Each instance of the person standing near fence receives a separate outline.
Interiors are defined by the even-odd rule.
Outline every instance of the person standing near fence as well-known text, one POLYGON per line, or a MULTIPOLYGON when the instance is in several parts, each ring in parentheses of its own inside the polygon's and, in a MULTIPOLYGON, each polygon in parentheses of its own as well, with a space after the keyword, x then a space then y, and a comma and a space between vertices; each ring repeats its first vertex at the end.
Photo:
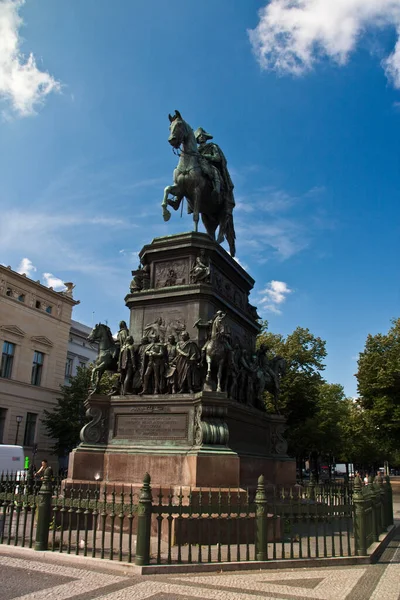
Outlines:
POLYGON ((43 479, 44 473, 46 469, 48 466, 48 462, 45 458, 41 463, 41 467, 39 469, 35 474, 35 476, 41 478, 39 479, 43 479))

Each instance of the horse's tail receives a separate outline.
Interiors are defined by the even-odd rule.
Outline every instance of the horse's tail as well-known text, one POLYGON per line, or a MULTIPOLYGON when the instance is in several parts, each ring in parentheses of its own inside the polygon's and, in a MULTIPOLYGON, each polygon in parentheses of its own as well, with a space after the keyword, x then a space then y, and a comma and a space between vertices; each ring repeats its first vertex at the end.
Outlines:
POLYGON ((230 249, 230 253, 233 258, 236 253, 235 241, 236 237, 234 227, 232 214, 227 214, 224 225, 222 228, 222 232, 228 243, 230 249))

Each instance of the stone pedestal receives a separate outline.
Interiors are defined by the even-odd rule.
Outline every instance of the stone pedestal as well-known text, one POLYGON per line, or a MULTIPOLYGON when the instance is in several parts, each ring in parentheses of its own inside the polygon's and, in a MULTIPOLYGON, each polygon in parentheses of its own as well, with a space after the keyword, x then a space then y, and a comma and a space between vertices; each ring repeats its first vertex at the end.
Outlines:
POLYGON ((171 334, 178 335, 184 327, 189 333, 191 338, 201 346, 204 342, 206 331, 196 328, 194 324, 199 320, 206 321, 212 318, 217 310, 223 310, 227 315, 226 323, 231 332, 233 346, 237 344, 250 351, 255 348, 255 339, 259 331, 256 309, 249 302, 249 294, 254 285, 254 280, 220 245, 210 239, 206 234, 192 232, 153 239, 151 244, 144 246, 140 254, 141 261, 149 269, 149 280, 145 289, 128 294, 125 298, 125 302, 130 311, 130 332, 136 342, 140 341, 146 326, 161 318, 163 322, 158 331, 163 342, 171 334), (191 270, 202 249, 210 265, 210 276, 206 281, 195 283, 191 274, 191 270))
MULTIPOLYGON (((295 483, 295 462, 287 456, 287 446, 283 437, 285 422, 282 416, 268 414, 258 408, 256 398, 241 398, 236 389, 235 399, 229 398, 226 392, 216 393, 211 384, 206 391, 188 394, 175 393, 162 395, 91 396, 88 415, 93 420, 81 430, 82 443, 72 454, 70 460, 69 479, 116 485, 129 484, 139 488, 146 471, 151 475, 152 486, 164 488, 237 488, 255 488, 258 476, 263 474, 268 483, 289 485, 295 483)), ((250 356, 254 353, 256 337, 260 328, 256 309, 248 301, 255 280, 219 245, 204 234, 192 232, 155 239, 141 250, 140 257, 145 269, 136 272, 146 276, 131 286, 131 292, 124 299, 130 311, 130 333, 137 345, 145 334, 159 336, 162 344, 173 333, 177 340, 184 329, 201 348, 207 336, 207 322, 221 309, 226 315, 224 320, 231 347, 245 350, 250 356), (201 252, 210 272, 200 280, 194 274, 193 267, 201 252)), ((225 371, 221 388, 226 391, 228 377, 225 371)), ((228 370, 228 359, 224 368, 228 370)))
POLYGON ((283 417, 276 415, 270 415, 228 399, 226 394, 213 392, 201 392, 194 394, 181 394, 150 396, 114 396, 106 398, 99 396, 91 398, 91 412, 96 416, 82 432, 83 443, 71 453, 69 479, 93 482, 97 479, 105 483, 119 485, 128 484, 140 487, 144 473, 148 472, 151 476, 153 486, 164 488, 239 488, 254 487, 259 475, 263 474, 268 483, 291 485, 295 482, 295 462, 286 455, 287 446, 283 436, 285 425, 283 417))

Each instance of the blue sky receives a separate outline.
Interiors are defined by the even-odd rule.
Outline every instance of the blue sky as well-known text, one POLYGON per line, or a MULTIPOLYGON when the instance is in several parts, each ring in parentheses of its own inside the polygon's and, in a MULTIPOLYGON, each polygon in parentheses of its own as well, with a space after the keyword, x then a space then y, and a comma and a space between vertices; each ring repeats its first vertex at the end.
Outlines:
POLYGON ((232 2, 228 0, 150 0, 146 3, 133 0, 26 0, 1 0, 0 13, 0 262, 21 269, 50 286, 71 280, 76 284, 75 297, 81 301, 73 317, 89 324, 106 319, 114 331, 120 319, 128 316, 123 301, 140 248, 154 237, 192 229, 192 221, 175 213, 167 225, 162 221, 160 205, 164 187, 171 182, 176 159, 168 144, 168 113, 178 109, 193 128, 204 126, 224 150, 235 185, 238 259, 257 281, 252 299, 274 332, 287 334, 300 324, 327 341, 326 379, 344 385, 347 394, 356 395, 356 360, 368 334, 388 330, 391 318, 399 316, 399 232, 400 49, 395 32, 400 29, 400 0, 294 0, 232 2))

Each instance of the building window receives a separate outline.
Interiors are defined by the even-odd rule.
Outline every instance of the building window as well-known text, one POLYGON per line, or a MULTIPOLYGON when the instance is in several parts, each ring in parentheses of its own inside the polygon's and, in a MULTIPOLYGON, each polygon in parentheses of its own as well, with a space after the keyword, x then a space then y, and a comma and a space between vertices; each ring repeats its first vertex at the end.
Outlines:
POLYGON ((69 379, 72 375, 73 363, 73 358, 67 358, 65 372, 65 377, 69 379))
POLYGON ((44 354, 35 350, 33 360, 31 380, 31 384, 36 386, 40 386, 43 366, 44 358, 44 354))
POLYGON ((15 352, 15 344, 5 341, 3 344, 1 367, 0 376, 4 378, 11 378, 13 361, 15 352))
POLYGON ((37 418, 37 414, 27 412, 27 416, 25 429, 24 440, 24 446, 33 446, 35 442, 35 438, 37 418))
POLYGON ((52 306, 47 306, 46 308, 46 312, 49 314, 53 313, 52 312, 52 306))
POLYGON ((40 309, 41 307, 41 302, 38 300, 36 300, 35 305, 36 308, 40 309))
POLYGON ((7 409, 3 408, 0 408, 0 443, 4 443, 4 434, 6 417, 7 413, 7 409))
POLYGON ((86 362, 82 361, 79 362, 79 367, 83 369, 86 369, 86 362))
POLYGON ((18 301, 23 302, 25 302, 25 296, 24 294, 20 294, 18 297, 18 301))
POLYGON ((12 289, 8 287, 6 291, 6 295, 9 297, 12 297, 12 289))

